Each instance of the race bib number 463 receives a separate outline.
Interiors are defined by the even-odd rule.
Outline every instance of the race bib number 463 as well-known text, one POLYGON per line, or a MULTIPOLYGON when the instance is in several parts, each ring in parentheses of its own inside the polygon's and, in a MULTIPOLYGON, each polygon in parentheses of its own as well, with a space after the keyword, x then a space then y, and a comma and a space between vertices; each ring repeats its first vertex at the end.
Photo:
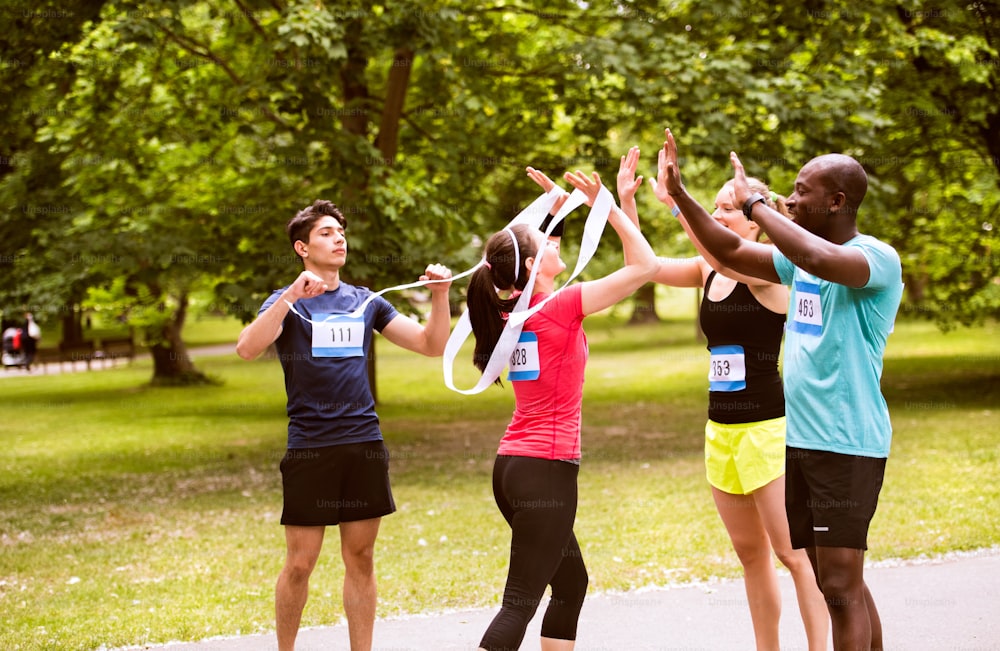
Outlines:
POLYGON ((363 316, 353 318, 345 315, 335 315, 319 314, 314 316, 312 332, 312 356, 317 357, 359 357, 364 355, 363 351, 365 328, 363 316))
POLYGON ((795 281, 795 301, 792 307, 793 313, 789 328, 794 331, 804 334, 818 336, 822 334, 823 324, 821 298, 818 284, 799 281, 795 281))

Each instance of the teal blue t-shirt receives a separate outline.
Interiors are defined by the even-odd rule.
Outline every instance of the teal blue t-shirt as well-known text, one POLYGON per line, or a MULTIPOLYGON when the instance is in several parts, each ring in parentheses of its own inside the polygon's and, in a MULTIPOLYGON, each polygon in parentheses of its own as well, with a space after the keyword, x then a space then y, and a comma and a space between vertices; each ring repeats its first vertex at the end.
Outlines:
POLYGON ((859 249, 868 261, 870 272, 869 282, 863 288, 853 288, 823 280, 798 268, 775 247, 773 251, 773 263, 782 283, 792 288, 786 327, 783 369, 787 424, 786 445, 794 447, 885 459, 889 453, 892 431, 887 405, 879 387, 886 341, 892 330, 903 289, 900 258, 892 247, 870 236, 859 235, 842 245, 859 249))

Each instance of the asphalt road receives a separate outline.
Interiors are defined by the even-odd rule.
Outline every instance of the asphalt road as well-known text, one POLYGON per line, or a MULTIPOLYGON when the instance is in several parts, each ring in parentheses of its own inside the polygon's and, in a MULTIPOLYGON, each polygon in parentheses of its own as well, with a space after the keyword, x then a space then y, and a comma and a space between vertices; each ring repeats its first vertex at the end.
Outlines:
MULTIPOLYGON (((866 568, 866 579, 880 611, 887 651, 983 651, 1000 649, 1000 546, 928 560, 879 564, 866 568)), ((576 649, 580 651, 752 651, 753 637, 742 580, 712 583, 589 596, 582 610, 576 649)), ((376 621, 373 651, 473 651, 497 609, 481 609, 380 620, 376 621)), ((264 651, 278 648, 273 634, 130 647, 130 649, 164 649, 170 651, 264 651)), ((780 576, 783 597, 782 646, 785 651, 807 648, 790 576, 780 576)), ((299 634, 297 651, 349 649, 346 625, 342 624, 304 629, 299 634)), ((530 624, 522 649, 538 650, 539 613, 530 624)))

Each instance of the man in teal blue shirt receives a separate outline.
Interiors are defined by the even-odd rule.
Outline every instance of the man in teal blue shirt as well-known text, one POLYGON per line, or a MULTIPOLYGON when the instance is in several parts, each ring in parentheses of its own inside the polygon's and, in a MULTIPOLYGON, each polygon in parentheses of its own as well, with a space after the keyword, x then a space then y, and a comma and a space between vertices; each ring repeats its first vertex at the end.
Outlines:
POLYGON ((857 231, 857 211, 867 191, 867 176, 859 162, 846 155, 830 154, 811 159, 799 172, 787 204, 792 220, 769 208, 761 195, 750 192, 742 165, 734 152, 734 204, 742 207, 747 219, 757 222, 775 246, 771 247, 746 240, 703 214, 683 187, 677 165, 676 145, 668 129, 666 144, 668 189, 699 241, 720 264, 736 272, 791 286, 791 299, 786 326, 783 372, 786 402, 786 507, 793 547, 807 549, 829 609, 835 649, 883 649, 882 631, 878 611, 862 576, 869 524, 875 512, 891 441, 891 423, 880 385, 886 339, 891 332, 902 294, 901 263, 893 247, 857 231))

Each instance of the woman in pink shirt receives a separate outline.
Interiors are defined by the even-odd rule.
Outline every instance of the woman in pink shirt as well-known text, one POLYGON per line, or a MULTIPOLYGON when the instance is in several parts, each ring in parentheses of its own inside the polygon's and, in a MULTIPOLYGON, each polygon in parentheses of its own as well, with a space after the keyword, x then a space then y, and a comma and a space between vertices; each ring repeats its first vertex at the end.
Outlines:
MULTIPOLYGON (((574 648, 577 624, 589 578, 573 531, 577 502, 577 476, 579 471, 582 392, 588 349, 582 325, 583 317, 610 307, 650 281, 658 266, 657 258, 637 227, 615 206, 607 219, 621 240, 627 264, 599 280, 578 283, 565 288, 525 322, 520 341, 532 344, 518 347, 519 360, 512 359, 512 381, 516 402, 513 417, 500 443, 493 473, 493 491, 500 511, 512 529, 510 565, 501 609, 482 638, 479 648, 489 651, 517 649, 548 585, 553 589, 541 628, 541 650, 550 651, 574 648)), ((567 268, 559 256, 559 239, 547 239, 543 232, 524 225, 516 225, 493 234, 484 247, 485 264, 470 278, 467 299, 471 324, 476 340, 474 364, 483 371, 521 291, 526 284, 542 248, 549 247, 539 264, 531 299, 532 307, 553 293, 556 276, 567 268)), ((565 174, 565 179, 587 195, 591 206, 602 186, 596 172, 590 177, 578 172, 565 174)), ((554 184, 546 176, 529 167, 528 175, 548 191, 554 184)))

